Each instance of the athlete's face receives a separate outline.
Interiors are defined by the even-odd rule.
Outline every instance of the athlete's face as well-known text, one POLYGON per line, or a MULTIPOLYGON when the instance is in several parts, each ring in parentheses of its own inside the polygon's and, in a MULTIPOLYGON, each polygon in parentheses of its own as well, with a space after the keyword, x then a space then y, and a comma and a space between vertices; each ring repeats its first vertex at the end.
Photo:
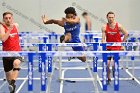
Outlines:
POLYGON ((85 20, 86 19, 89 17, 86 15, 83 16, 85 20))
POLYGON ((113 23, 115 18, 115 15, 113 14, 108 14, 107 18, 108 22, 109 23, 113 23))
POLYGON ((11 26, 9 25, 13 23, 13 18, 11 14, 6 14, 3 18, 4 23, 8 26, 11 26))
POLYGON ((75 15, 73 14, 66 14, 66 18, 69 19, 75 19, 75 15))

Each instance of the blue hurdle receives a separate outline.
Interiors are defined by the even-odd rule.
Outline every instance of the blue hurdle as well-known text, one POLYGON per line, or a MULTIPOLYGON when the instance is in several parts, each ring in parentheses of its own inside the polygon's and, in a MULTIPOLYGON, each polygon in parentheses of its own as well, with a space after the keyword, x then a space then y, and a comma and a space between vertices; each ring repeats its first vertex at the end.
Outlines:
MULTIPOLYGON (((119 71, 118 67, 119 65, 118 60, 119 54, 121 55, 126 55, 127 53, 131 53, 127 51, 126 53, 126 50, 124 54, 120 54, 123 53, 123 51, 120 51, 120 53, 117 51, 118 52, 111 51, 107 53, 107 51, 92 51, 91 53, 95 55, 92 56, 96 56, 98 54, 102 54, 103 56, 103 91, 106 91, 107 89, 106 81, 107 79, 106 80, 107 70, 106 68, 107 64, 106 66, 107 60, 107 55, 110 54, 115 56, 115 75, 114 86, 114 90, 117 91, 119 90, 119 71)), ((48 63, 48 72, 50 72, 51 74, 52 69, 52 65, 49 65, 49 63, 52 63, 52 60, 50 58, 54 55, 52 54, 56 52, 46 51, 41 51, 43 52, 38 52, 41 57, 42 63, 41 81, 41 90, 44 91, 46 90, 46 67, 45 69, 46 65, 46 57, 48 57, 47 59, 48 63)), ((19 52, 19 55, 25 55, 27 52, 28 56, 28 62, 29 60, 28 67, 28 90, 31 91, 33 90, 33 56, 37 53, 34 51, 35 52, 25 51, 25 54, 23 50, 23 54, 19 52)), ((140 55, 140 51, 139 50, 138 54, 134 52, 135 54, 140 55)), ((3 51, 0 55, 2 55, 0 56, 4 55, 4 53, 3 51)), ((11 55, 14 56, 18 56, 14 54, 14 53, 12 54, 11 55)), ((9 54, 9 51, 7 55, 10 55, 10 52, 9 54)), ((80 52, 79 56, 82 55, 80 52)), ((90 52, 89 50, 89 53, 88 53, 85 55, 89 54, 90 52)), ((72 53, 74 53, 73 50, 72 53)), ((60 53, 62 52, 57 52, 60 53)), ((57 56, 59 56, 58 54, 57 56)), ((64 56, 63 54, 62 56, 64 56)))
MULTIPOLYGON (((115 70, 114 86, 114 91, 119 91, 119 61, 118 63, 119 55, 121 53, 104 53, 102 54, 103 58, 103 71, 102 76, 103 80, 102 85, 103 83, 103 91, 107 91, 107 56, 110 55, 114 56, 115 70)), ((124 46, 128 46, 126 47, 133 46, 140 46, 139 42, 135 43, 137 42, 133 43, 135 42, 127 42, 129 43, 122 43, 119 45, 124 46)), ((110 46, 113 44, 109 43, 110 44, 106 43, 102 43, 101 46, 102 46, 102 50, 105 51, 106 51, 106 46, 110 46)), ((131 55, 131 60, 134 61, 134 55, 131 55)), ((132 41, 135 39, 133 37, 132 41)), ((133 61, 133 65, 134 67, 134 63, 133 61)), ((133 80, 135 79, 133 78, 132 78, 133 80)), ((132 75, 134 75, 133 73, 132 75)), ((134 71, 133 72, 134 74, 134 71)))
MULTIPOLYGON (((103 58, 103 67, 102 74, 103 82, 102 80, 103 87, 103 91, 107 91, 107 69, 108 71, 107 66, 107 59, 108 55, 113 55, 114 56, 115 70, 114 84, 114 91, 119 91, 119 62, 118 61, 119 57, 119 53, 104 53, 102 54, 103 58)), ((106 48, 107 44, 103 44, 105 43, 101 44, 102 46, 103 51, 106 51, 106 48)))
MULTIPOLYGON (((33 91, 33 56, 37 53, 28 53, 28 91, 33 91)), ((46 53, 39 53, 42 66, 41 69, 42 70, 41 73, 41 91, 46 91, 46 53)), ((48 69, 50 69, 49 67, 48 69)))
MULTIPOLYGON (((49 54, 49 51, 51 52, 52 51, 52 47, 53 45, 58 46, 76 46, 85 45, 83 44, 61 44, 55 43, 57 44, 53 43, 55 44, 28 44, 30 45, 39 46, 40 51, 42 48, 42 52, 44 53, 37 52, 39 53, 42 67, 41 68, 41 90, 44 91, 46 90, 46 73, 45 75, 46 71, 46 64, 45 60, 47 59, 48 63, 48 73, 51 73, 52 71, 52 59, 53 55, 49 54), (46 51, 43 52, 43 50, 44 50, 46 51), (47 52, 48 54, 46 54, 47 52)), ((119 66, 118 68, 119 64, 118 59, 120 53, 115 52, 111 51, 107 53, 107 51, 102 52, 98 51, 97 50, 98 46, 102 46, 104 51, 105 49, 106 51, 106 47, 107 45, 111 45, 114 43, 105 43, 101 44, 97 43, 87 43, 87 47, 88 45, 92 45, 94 49, 93 50, 94 53, 102 53, 103 57, 103 75, 102 73, 103 77, 103 91, 106 91, 107 89, 106 81, 107 79, 106 74, 107 76, 107 68, 106 70, 107 62, 107 55, 111 55, 115 56, 115 71, 114 86, 114 90, 117 91, 119 90, 119 66)), ((34 53, 29 53, 28 55, 28 59, 29 63, 28 66, 28 70, 29 78, 28 76, 29 82, 28 80, 29 87, 28 85, 28 90, 31 91, 33 90, 33 57, 36 52, 34 53)), ((136 43, 132 43, 130 42, 128 43, 122 43, 120 44, 124 46, 128 45, 128 46, 132 45, 136 45, 140 46, 140 43, 134 42, 136 43)), ((92 62, 95 62, 93 66, 93 72, 97 72, 97 61, 99 60, 95 60, 92 62)), ((23 43, 22 45, 24 45, 23 43)))

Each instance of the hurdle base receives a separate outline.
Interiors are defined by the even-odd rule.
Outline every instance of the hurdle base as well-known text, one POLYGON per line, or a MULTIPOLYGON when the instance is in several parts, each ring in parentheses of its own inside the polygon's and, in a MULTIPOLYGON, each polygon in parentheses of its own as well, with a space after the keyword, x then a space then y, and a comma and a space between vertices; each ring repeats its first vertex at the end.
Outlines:
MULTIPOLYGON (((85 69, 88 70, 87 66, 85 69)), ((89 69, 92 70, 92 68, 89 69)))
POLYGON ((76 81, 69 80, 65 80, 65 82, 74 83, 76 83, 76 81))
POLYGON ((128 69, 128 67, 124 68, 127 69, 128 69))
POLYGON ((96 79, 90 78, 62 78, 58 80, 63 81, 61 80, 66 81, 76 81, 74 82, 79 81, 92 81, 96 79))
POLYGON ((133 77, 132 80, 135 80, 133 77))

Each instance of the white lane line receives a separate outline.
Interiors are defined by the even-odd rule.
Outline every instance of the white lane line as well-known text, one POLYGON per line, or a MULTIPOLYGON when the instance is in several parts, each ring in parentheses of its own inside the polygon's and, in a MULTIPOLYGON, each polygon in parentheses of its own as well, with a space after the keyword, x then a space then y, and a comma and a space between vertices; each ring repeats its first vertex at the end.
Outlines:
POLYGON ((1 89, 7 82, 6 81, 0 86, 0 91, 1 89))
POLYGON ((97 75, 97 82, 98 80, 100 87, 101 85, 101 90, 103 88, 102 83, 98 74, 97 75))
MULTIPOLYGON (((20 86, 16 92, 16 93, 20 93, 19 92, 23 87, 23 86, 26 82, 28 79, 25 79, 20 86)), ((28 78, 28 75, 25 77, 28 78)))
MULTIPOLYGON (((25 79, 19 87, 15 93, 19 93, 19 92, 23 87, 24 83, 25 84, 28 79, 25 79)), ((28 78, 28 75, 25 77, 28 78)), ((34 71, 36 70, 35 68, 34 71)))
POLYGON ((126 74, 127 72, 133 79, 134 77, 134 79, 140 86, 140 81, 129 72, 127 68, 126 70, 126 74))

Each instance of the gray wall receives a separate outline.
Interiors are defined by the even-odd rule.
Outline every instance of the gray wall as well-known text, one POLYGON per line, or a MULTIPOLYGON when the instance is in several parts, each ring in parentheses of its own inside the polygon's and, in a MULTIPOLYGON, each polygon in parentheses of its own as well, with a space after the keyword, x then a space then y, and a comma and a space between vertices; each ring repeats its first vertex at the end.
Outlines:
MULTIPOLYGON (((0 15, 5 11, 11 11, 13 12, 15 21, 20 24, 20 31, 40 31, 49 30, 47 29, 54 31, 58 33, 63 33, 64 29, 60 27, 55 25, 46 25, 48 26, 43 25, 42 21, 41 20, 41 15, 45 14, 50 18, 60 19, 65 16, 64 13, 64 9, 69 6, 73 6, 75 7, 78 14, 81 18, 81 30, 83 33, 84 29, 84 20, 81 15, 82 12, 86 10, 86 11, 90 13, 90 16, 93 24, 92 25, 92 29, 95 30, 99 30, 102 28, 101 27, 106 20, 106 13, 111 10, 112 12, 113 10, 116 14, 116 20, 122 24, 126 29, 131 30, 140 30, 140 25, 139 27, 140 21, 140 11, 139 13, 140 5, 139 7, 140 0, 0 0, 0 15)), ((2 21, 2 15, 0 18, 2 21)))

